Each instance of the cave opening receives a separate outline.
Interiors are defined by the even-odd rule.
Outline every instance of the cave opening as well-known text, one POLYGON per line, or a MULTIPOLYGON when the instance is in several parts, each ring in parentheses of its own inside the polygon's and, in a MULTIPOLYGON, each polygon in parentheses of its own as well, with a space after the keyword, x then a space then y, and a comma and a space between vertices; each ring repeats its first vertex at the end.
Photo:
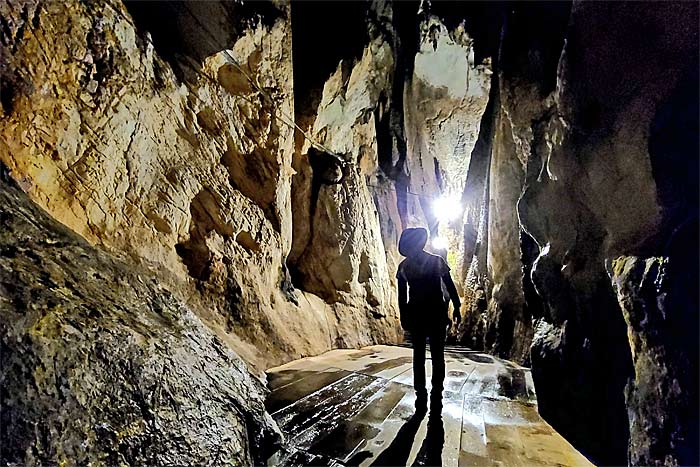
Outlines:
POLYGON ((147 465, 699 465, 700 438, 698 315, 700 174, 698 2, 531 1, 197 1, 0 2, 0 465, 102 464, 147 465))

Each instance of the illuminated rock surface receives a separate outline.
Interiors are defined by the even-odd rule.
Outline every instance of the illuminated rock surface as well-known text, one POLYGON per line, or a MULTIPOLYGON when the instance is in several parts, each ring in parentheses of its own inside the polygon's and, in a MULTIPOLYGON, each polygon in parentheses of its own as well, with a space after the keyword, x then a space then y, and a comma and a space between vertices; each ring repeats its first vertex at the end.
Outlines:
MULTIPOLYGON (((292 362, 267 371, 271 391, 266 406, 288 439, 285 448, 268 461, 268 465, 292 465, 318 463, 325 465, 440 465, 452 467, 460 465, 585 466, 591 464, 543 420, 537 412, 536 400, 529 369, 485 354, 458 348, 446 349, 446 378, 442 410, 415 417, 411 348, 404 347, 373 346, 358 350, 335 350, 322 355, 292 362)), ((430 363, 426 362, 430 379, 430 363)))
MULTIPOLYGON (((0 12, 10 29, 8 39, 14 45, 3 49, 4 70, 0 157, 31 197, 60 221, 94 244, 152 268, 221 337, 259 371, 274 364, 337 347, 398 341, 397 326, 389 271, 384 260, 376 211, 366 187, 354 169, 347 179, 353 183, 324 188, 308 266, 317 276, 299 285, 327 300, 292 287, 284 262, 292 246, 292 129, 271 115, 279 111, 293 120, 292 43, 288 5, 258 4, 257 9, 226 2, 188 3, 170 2, 150 3, 109 1, 96 3, 63 2, 2 4, 0 12), (218 21, 224 17, 237 18, 232 24, 218 21), (253 78, 269 98, 248 81, 253 78), (229 55, 242 65, 242 70, 232 64, 229 55), (161 23, 162 14, 174 19, 161 23)), ((349 111, 348 132, 357 115, 377 104, 364 79, 376 62, 391 61, 390 51, 379 43, 385 58, 369 47, 355 75, 356 102, 349 111)), ((375 135, 365 135, 369 146, 375 135)))

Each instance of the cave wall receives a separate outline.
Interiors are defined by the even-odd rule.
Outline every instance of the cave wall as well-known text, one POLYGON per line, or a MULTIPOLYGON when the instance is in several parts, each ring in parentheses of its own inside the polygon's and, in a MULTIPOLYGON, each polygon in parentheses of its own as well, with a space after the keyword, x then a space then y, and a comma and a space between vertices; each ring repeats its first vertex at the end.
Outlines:
POLYGON ((26 192, 54 217, 92 243, 153 269, 233 348, 258 370, 301 356, 317 354, 334 347, 398 341, 398 323, 376 210, 363 179, 377 164, 372 120, 359 122, 371 113, 391 73, 391 51, 379 41, 363 44, 364 58, 355 68, 345 123, 322 124, 322 120, 335 118, 332 84, 328 87, 317 130, 328 134, 328 145, 347 155, 354 168, 346 167, 345 183, 321 186, 307 254, 307 279, 294 287, 286 256, 296 265, 302 221, 291 212, 300 207, 292 187, 292 176, 302 179, 305 168, 294 162, 306 149, 296 150, 294 130, 295 100, 290 5, 268 1, 241 5, 228 2, 112 2, 100 4, 46 3, 3 4, 3 107, 0 157, 26 192), (363 87, 367 73, 383 70, 374 86, 363 87), (335 228, 336 221, 346 226, 343 231, 335 228), (362 148, 350 155, 349 146, 362 148))
MULTIPOLYGON (((460 332, 462 342, 531 364, 541 414, 593 461, 604 464, 697 464, 697 410, 690 401, 697 400, 697 384, 685 375, 684 362, 697 366, 697 343, 676 328, 676 322, 697 329, 688 311, 697 309, 683 288, 668 284, 685 283, 680 274, 673 279, 658 262, 681 263, 676 270, 697 279, 697 239, 689 240, 697 219, 697 105, 691 111, 688 102, 697 103, 697 49, 697 5, 684 3, 644 4, 574 2, 556 7, 543 3, 514 8, 503 17, 502 41, 496 63, 498 87, 488 176, 488 222, 465 233, 465 245, 486 238, 488 253, 485 281, 466 281, 465 326, 460 332), (685 259, 671 258, 670 247, 687 249, 685 259), (675 315, 665 318, 670 302, 677 303, 675 315), (657 397, 662 387, 672 395, 663 402, 657 397), (486 301, 481 293, 486 282, 486 301)), ((475 254, 467 270, 484 271, 475 254)), ((482 192, 479 183, 469 181, 467 190, 482 192)), ((474 160, 488 144, 483 145, 471 156, 474 160)))
POLYGON ((192 465, 217 464, 225 460, 236 465, 261 465, 282 435, 264 407, 265 386, 249 372, 245 363, 202 322, 198 316, 151 272, 118 259, 92 246, 50 216, 27 197, 0 162, 0 422, 0 462, 6 465, 192 465))
MULTIPOLYGON (((677 252, 669 252, 668 256, 644 258, 629 256, 618 257, 611 264, 611 279, 626 324, 634 368, 634 377, 624 389, 629 413, 630 433, 629 463, 633 465, 693 465, 697 463, 698 417, 698 357, 687 352, 696 345, 698 318, 688 310, 697 310, 698 298, 694 289, 697 282, 697 263, 688 260, 688 253, 693 247, 688 244, 683 246, 682 256, 677 256, 677 252)), ((697 245, 691 258, 698 258, 697 245)), ((697 226, 693 242, 697 243, 697 226)))
MULTIPOLYGON (((637 363, 632 371, 630 350, 636 340, 625 331, 619 307, 612 298, 604 263, 620 254, 661 253, 663 242, 655 239, 663 230, 664 208, 658 196, 657 180, 650 164, 649 129, 657 109, 669 98, 697 48, 697 28, 691 26, 697 17, 697 4, 650 4, 640 10, 625 4, 593 4, 575 3, 559 68, 557 116, 550 120, 548 134, 562 137, 540 154, 547 176, 528 185, 518 207, 523 226, 546 251, 541 250, 531 276, 544 300, 551 318, 543 320, 562 331, 567 342, 555 349, 546 341, 559 331, 541 329, 533 345, 533 368, 547 368, 556 358, 552 373, 532 371, 541 386, 561 387, 561 376, 556 367, 570 371, 582 352, 586 359, 568 379, 579 388, 582 377, 586 382, 579 392, 581 400, 610 407, 606 416, 590 417, 588 430, 575 429, 591 456, 605 463, 619 463, 627 460, 626 424, 634 425, 641 413, 637 404, 621 395, 629 376, 650 370, 637 363), (606 380, 607 385, 600 389, 594 379, 606 380), (576 329, 567 330, 575 322, 576 329), (634 90, 627 84, 634 81, 634 90)), ((688 462, 678 455, 698 442, 688 437, 683 443, 645 458, 663 463, 688 462)), ((630 460, 640 457, 638 435, 634 430, 630 434, 630 460)), ((551 412, 545 402, 543 410, 551 413, 553 420, 565 418, 560 401, 552 402, 551 412)), ((641 377, 630 384, 643 393, 647 383, 641 377)), ((697 348, 689 345, 680 353, 697 354, 697 348)), ((669 355, 669 366, 685 364, 669 355)), ((692 386, 685 386, 684 391, 692 393, 692 386)), ((572 405, 571 414, 579 410, 572 405)))
POLYGON ((395 195, 390 189, 382 190, 377 178, 382 176, 378 165, 377 120, 386 109, 386 95, 392 84, 394 57, 390 35, 383 29, 391 27, 391 5, 347 2, 336 8, 331 5, 292 5, 300 9, 296 28, 302 31, 294 47, 300 63, 308 63, 311 49, 323 33, 324 44, 345 43, 327 50, 321 64, 327 66, 325 75, 315 67, 295 71, 295 83, 306 93, 296 107, 296 121, 308 137, 297 137, 293 165, 297 173, 293 181, 294 225, 293 245, 288 260, 294 285, 323 297, 338 322, 331 336, 339 346, 358 346, 378 342, 398 342, 401 338, 393 276, 394 258, 384 250, 385 242, 392 245, 395 240, 382 234, 382 225, 391 228, 396 210, 395 195), (319 13, 343 23, 344 27, 318 30, 308 37, 309 22, 315 22, 319 13))
POLYGON ((541 414, 593 461, 605 464, 697 464, 697 419, 669 414, 697 413, 696 340, 689 333, 698 301, 686 292, 697 284, 697 136, 697 73, 696 3, 543 2, 514 5, 489 2, 283 2, 110 2, 0 2, 0 105, 0 159, 21 189, 50 215, 100 249, 149 271, 212 332, 256 370, 333 348, 399 342, 394 273, 401 258, 395 247, 403 227, 423 226, 449 239, 448 261, 464 301, 462 326, 451 330, 450 339, 532 366, 541 414), (438 225, 430 207, 440 193, 460 200, 461 214, 450 225, 438 225))
POLYGON ((492 74, 490 57, 480 61, 476 61, 474 39, 470 36, 463 21, 449 26, 438 16, 427 10, 422 13, 418 26, 419 40, 411 75, 406 85, 404 106, 408 156, 404 165, 408 178, 407 189, 410 193, 407 200, 408 212, 405 221, 406 226, 426 226, 432 237, 441 236, 453 245, 446 258, 453 271, 457 283, 461 285, 463 280, 461 268, 464 252, 458 239, 462 236, 462 225, 459 221, 465 213, 460 203, 473 151, 479 134, 479 125, 488 103, 492 74), (458 211, 452 223, 440 225, 433 211, 433 202, 440 197, 445 197, 453 202, 458 211))
MULTIPOLYGON (((396 315, 395 271, 401 259, 396 247, 403 227, 424 226, 437 236, 439 232, 431 203, 442 194, 461 198, 472 152, 478 136, 479 124, 488 102, 492 70, 488 58, 475 62, 474 42, 460 22, 449 27, 428 11, 419 12, 417 3, 342 3, 338 11, 325 13, 354 23, 354 34, 347 24, 335 31, 315 30, 312 39, 303 31, 295 45, 301 56, 321 33, 328 42, 345 40, 344 45, 325 52, 337 58, 336 66, 325 80, 318 78, 319 71, 295 70, 295 85, 307 92, 296 105, 296 121, 311 138, 297 137, 294 168, 298 175, 293 179, 294 232, 289 264, 294 284, 323 297, 335 311, 353 305, 369 304, 367 319, 396 315), (356 31, 363 26, 368 33, 362 38, 356 31), (355 9, 364 10, 364 18, 355 9)), ((339 323, 339 329, 350 335, 367 335, 375 330, 362 321, 339 323)), ((462 249, 447 257, 459 278, 462 249)), ((457 240, 462 230, 458 221, 452 229, 441 232, 457 240)), ((381 339, 394 338, 398 330, 382 331, 381 339)), ((300 12, 316 8, 299 5, 300 12)), ((328 67, 326 56, 320 67, 328 67)), ((311 28, 302 22, 298 29, 311 28)), ((294 62, 308 63, 308 57, 294 62)))

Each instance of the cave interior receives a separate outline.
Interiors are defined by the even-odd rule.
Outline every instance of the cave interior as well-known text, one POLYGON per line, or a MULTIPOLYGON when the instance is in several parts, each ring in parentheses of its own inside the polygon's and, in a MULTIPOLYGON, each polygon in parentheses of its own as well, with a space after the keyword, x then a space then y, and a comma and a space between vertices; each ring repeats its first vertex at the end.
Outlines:
MULTIPOLYGON (((700 175, 698 2, 379 0, 300 1, 270 0, 122 0, 84 1, 0 0, 0 464, 5 465, 700 465, 699 353, 700 175), (416 413, 411 346, 419 330, 402 329, 397 276, 401 233, 410 227, 427 229, 426 251, 444 258, 460 297, 445 336, 447 373, 442 401, 424 418, 416 413)), ((424 308, 420 313, 434 321, 439 311, 424 308)))

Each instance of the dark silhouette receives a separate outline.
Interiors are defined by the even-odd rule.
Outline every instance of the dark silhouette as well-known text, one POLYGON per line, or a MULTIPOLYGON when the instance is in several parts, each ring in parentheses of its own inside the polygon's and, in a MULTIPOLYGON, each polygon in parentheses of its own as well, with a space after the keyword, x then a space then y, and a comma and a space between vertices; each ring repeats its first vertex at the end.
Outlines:
POLYGON ((432 367, 432 383, 431 400, 441 401, 445 372, 444 347, 447 327, 450 322, 448 315, 448 307, 450 298, 454 306, 454 319, 457 324, 461 318, 459 312, 461 304, 454 284, 451 278, 449 267, 443 258, 424 251, 428 236, 426 229, 420 228, 410 228, 403 231, 399 243, 399 252, 407 258, 400 263, 397 272, 400 314, 402 327, 412 334, 413 350, 414 385, 416 393, 416 408, 420 410, 427 407, 427 394, 425 376, 425 357, 426 339, 430 344, 432 367))
POLYGON ((442 455, 445 439, 444 427, 441 412, 434 409, 431 402, 431 413, 428 420, 427 433, 419 451, 413 464, 415 466, 442 466, 442 455))
MULTIPOLYGON (((419 428, 426 413, 426 409, 420 409, 405 422, 388 448, 383 451, 371 465, 375 467, 384 466, 397 466, 408 465, 409 457, 419 428)), ((442 406, 441 400, 432 399, 431 404, 431 411, 428 421, 426 435, 412 465, 442 466, 442 453, 444 445, 445 436, 441 410, 442 406)), ((358 465, 352 462, 348 465, 358 465)))

